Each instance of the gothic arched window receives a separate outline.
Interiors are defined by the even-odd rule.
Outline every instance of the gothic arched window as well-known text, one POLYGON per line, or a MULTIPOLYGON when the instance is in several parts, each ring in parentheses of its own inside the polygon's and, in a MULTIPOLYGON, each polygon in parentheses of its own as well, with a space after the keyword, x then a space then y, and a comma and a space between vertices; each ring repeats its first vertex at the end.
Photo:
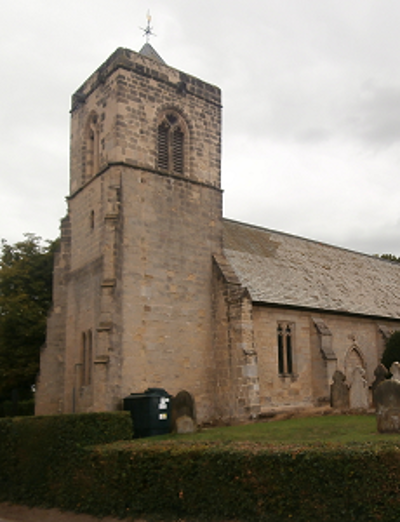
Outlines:
POLYGON ((159 169, 166 170, 179 174, 183 174, 185 165, 184 160, 185 136, 184 125, 180 117, 174 113, 168 112, 164 117, 158 126, 157 133, 157 166, 159 169))
POLYGON ((351 383, 353 375, 354 369, 357 367, 363 368, 365 371, 366 365, 361 351, 357 345, 353 344, 348 351, 345 357, 344 365, 345 373, 348 382, 351 383))

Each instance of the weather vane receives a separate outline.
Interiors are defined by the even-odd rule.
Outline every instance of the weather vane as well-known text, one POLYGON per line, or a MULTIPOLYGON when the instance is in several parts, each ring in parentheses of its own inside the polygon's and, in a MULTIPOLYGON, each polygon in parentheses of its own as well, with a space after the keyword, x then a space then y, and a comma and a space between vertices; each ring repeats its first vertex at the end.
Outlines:
POLYGON ((150 36, 156 36, 152 31, 153 28, 151 26, 151 16, 149 10, 147 13, 147 27, 145 28, 139 28, 145 33, 142 35, 146 37, 146 42, 149 43, 150 36))

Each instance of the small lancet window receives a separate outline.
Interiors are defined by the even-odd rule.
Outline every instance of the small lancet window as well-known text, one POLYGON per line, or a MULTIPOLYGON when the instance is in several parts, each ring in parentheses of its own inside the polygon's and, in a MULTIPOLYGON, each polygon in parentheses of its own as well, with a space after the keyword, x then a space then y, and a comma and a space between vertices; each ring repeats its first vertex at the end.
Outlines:
POLYGON ((86 383, 87 385, 91 385, 92 381, 92 372, 93 350, 92 330, 89 330, 87 336, 88 345, 87 346, 87 354, 86 375, 86 383))
POLYGON ((82 333, 81 344, 81 385, 82 387, 86 385, 86 370, 87 350, 86 333, 84 332, 82 333))
POLYGON ((86 149, 85 158, 85 178, 86 180, 98 173, 99 165, 99 131, 98 118, 97 114, 93 113, 89 116, 87 123, 86 132, 86 140, 85 145, 86 149))
POLYGON ((82 332, 81 351, 81 385, 82 387, 91 385, 92 379, 92 374, 93 352, 93 345, 92 330, 88 330, 88 332, 82 332))
POLYGON ((158 127, 157 145, 158 147, 157 164, 158 168, 180 174, 184 174, 184 158, 185 134, 183 125, 179 117, 172 113, 167 113, 161 122, 158 127))
POLYGON ((277 330, 278 352, 278 368, 279 374, 284 375, 288 375, 293 374, 293 325, 289 324, 279 323, 277 330))

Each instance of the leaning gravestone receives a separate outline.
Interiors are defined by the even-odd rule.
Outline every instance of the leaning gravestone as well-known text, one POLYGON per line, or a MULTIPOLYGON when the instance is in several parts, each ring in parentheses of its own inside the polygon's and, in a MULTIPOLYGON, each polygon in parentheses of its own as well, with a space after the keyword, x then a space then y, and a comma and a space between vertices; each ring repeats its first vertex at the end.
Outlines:
POLYGON ((192 433, 196 431, 197 427, 196 428, 195 407, 194 400, 190 393, 186 391, 180 391, 172 400, 171 409, 172 431, 179 433, 192 433))
POLYGON ((374 398, 376 406, 377 428, 380 433, 400 433, 400 364, 396 362, 391 365, 390 371, 392 374, 392 378, 381 383, 376 389, 374 398))
POLYGON ((364 410, 368 409, 369 405, 368 394, 368 386, 367 382, 365 378, 365 370, 359 366, 353 369, 352 380, 349 396, 350 409, 355 410, 364 410))
POLYGON ((349 409, 349 386, 345 382, 346 378, 344 374, 340 371, 336 370, 333 375, 333 382, 330 389, 331 395, 331 407, 336 409, 345 410, 349 409))
POLYGON ((381 363, 376 367, 374 371, 375 379, 373 382, 371 387, 372 389, 373 404, 376 405, 375 398, 375 392, 378 386, 388 378, 389 374, 389 373, 386 367, 381 363))

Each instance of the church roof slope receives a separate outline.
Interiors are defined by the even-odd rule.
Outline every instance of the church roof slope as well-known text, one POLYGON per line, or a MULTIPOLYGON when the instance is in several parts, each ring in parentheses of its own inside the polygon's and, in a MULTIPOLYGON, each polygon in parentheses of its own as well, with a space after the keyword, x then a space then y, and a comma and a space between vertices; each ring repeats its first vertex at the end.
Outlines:
POLYGON ((377 258, 321 243, 258 227, 224 219, 224 253, 240 281, 248 290, 253 301, 276 305, 289 306, 389 318, 400 318, 400 265, 377 258))

